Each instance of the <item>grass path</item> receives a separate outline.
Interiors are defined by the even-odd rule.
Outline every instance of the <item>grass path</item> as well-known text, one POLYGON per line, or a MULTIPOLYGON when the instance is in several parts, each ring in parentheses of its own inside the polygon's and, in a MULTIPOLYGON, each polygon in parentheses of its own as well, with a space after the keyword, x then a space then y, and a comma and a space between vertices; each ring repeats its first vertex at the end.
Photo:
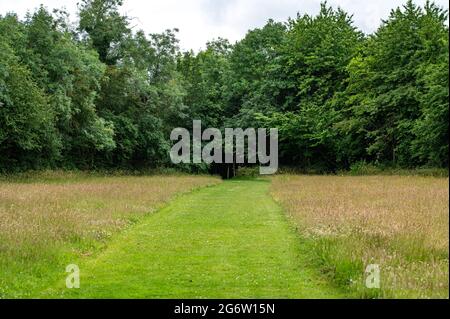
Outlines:
POLYGON ((234 180, 178 197, 162 210, 146 218, 139 224, 127 230, 112 241, 106 250, 97 256, 86 259, 79 264, 81 272, 81 288, 72 290, 65 289, 65 280, 39 297, 93 298, 326 298, 343 297, 322 278, 315 269, 310 267, 306 256, 301 253, 300 241, 281 210, 268 194, 269 180, 234 180))

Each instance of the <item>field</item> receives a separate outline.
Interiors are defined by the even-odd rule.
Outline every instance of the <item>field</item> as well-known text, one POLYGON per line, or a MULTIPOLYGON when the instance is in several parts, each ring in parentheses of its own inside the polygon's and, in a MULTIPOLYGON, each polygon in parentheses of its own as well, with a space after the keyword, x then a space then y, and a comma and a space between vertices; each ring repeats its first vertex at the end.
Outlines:
POLYGON ((448 178, 408 176, 327 176, 282 175, 269 178, 247 178, 223 181, 215 177, 176 175, 134 176, 50 172, 44 173, 0 178, 0 298, 336 298, 448 298, 449 196, 448 178), (65 287, 66 267, 70 264, 78 264, 81 274, 81 288, 70 290, 65 287), (368 289, 365 285, 365 268, 371 264, 379 265, 381 289, 368 289))
POLYGON ((81 273, 81 289, 67 290, 63 279, 37 297, 46 298, 202 298, 333 298, 344 297, 341 291, 328 282, 309 262, 300 249, 295 230, 291 228, 282 210, 268 195, 270 182, 266 180, 232 180, 179 197, 156 214, 150 215, 135 227, 129 229, 112 241, 104 251, 94 258, 79 262, 81 273))
POLYGON ((317 257, 318 266, 342 287, 346 287, 351 294, 358 297, 404 298, 449 298, 449 261, 448 257, 449 241, 449 178, 416 177, 408 176, 364 176, 358 177, 338 176, 305 176, 285 175, 273 178, 271 194, 286 210, 291 220, 298 225, 300 235, 317 257), (365 289, 364 270, 368 264, 379 264, 381 289, 365 289))
POLYGON ((139 177, 125 176, 107 177, 93 174, 49 172, 30 176, 7 178, 0 179, 0 297, 17 298, 26 298, 50 284, 61 269, 64 271, 67 264, 76 257, 88 257, 101 250, 113 235, 139 222, 144 216, 154 212, 177 193, 190 191, 201 186, 217 184, 220 180, 212 177, 188 176, 159 176, 139 177))

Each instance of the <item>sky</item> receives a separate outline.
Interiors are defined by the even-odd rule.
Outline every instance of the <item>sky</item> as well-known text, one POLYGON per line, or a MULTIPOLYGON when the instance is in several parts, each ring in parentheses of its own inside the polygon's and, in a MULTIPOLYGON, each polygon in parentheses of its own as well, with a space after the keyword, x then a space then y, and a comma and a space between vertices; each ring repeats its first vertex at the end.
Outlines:
MULTIPOLYGON (((123 12, 133 18, 131 24, 135 30, 142 29, 147 33, 158 33, 168 29, 179 28, 180 49, 197 51, 204 47, 207 41, 220 37, 228 39, 233 43, 243 38, 248 30, 264 26, 268 19, 272 18, 276 21, 285 21, 290 17, 295 17, 299 13, 318 14, 321 0, 124 0, 123 12)), ((391 9, 404 4, 407 0, 328 0, 328 4, 334 7, 339 6, 352 15, 356 26, 367 34, 375 31, 379 25, 381 20, 387 18, 391 9)), ((23 17, 28 10, 32 10, 42 4, 49 9, 65 7, 71 14, 73 20, 76 16, 78 0, 0 0, 0 16, 12 11, 23 17)), ((448 0, 435 0, 434 2, 445 9, 449 7, 448 0)), ((415 0, 416 4, 423 5, 426 0, 415 0)))

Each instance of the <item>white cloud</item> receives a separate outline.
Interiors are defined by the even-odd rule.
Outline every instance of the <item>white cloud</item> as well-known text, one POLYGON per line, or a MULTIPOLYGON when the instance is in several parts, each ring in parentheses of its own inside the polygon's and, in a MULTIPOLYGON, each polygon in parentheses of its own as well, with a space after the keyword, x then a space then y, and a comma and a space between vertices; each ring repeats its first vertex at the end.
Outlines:
MULTIPOLYGON (((219 37, 228 38, 232 43, 242 38, 249 29, 263 26, 268 19, 272 18, 277 21, 286 21, 288 17, 295 17, 298 12, 302 13, 316 14, 320 7, 321 0, 146 0, 125 0, 123 12, 135 18, 132 23, 138 29, 143 29, 148 33, 162 32, 166 29, 180 28, 179 36, 182 48, 196 50, 204 46, 207 41, 219 37)), ((367 33, 375 31, 381 20, 387 17, 391 9, 403 4, 407 1, 405 0, 328 0, 329 5, 341 7, 353 15, 355 23, 360 29, 367 33)), ((41 2, 50 9, 64 7, 74 15, 76 11, 77 0, 0 0, 0 15, 12 10, 23 16, 28 9, 35 9, 41 2)), ((448 0, 435 0, 436 3, 448 9, 448 0)), ((417 4, 423 5, 426 0, 416 0, 417 4)))

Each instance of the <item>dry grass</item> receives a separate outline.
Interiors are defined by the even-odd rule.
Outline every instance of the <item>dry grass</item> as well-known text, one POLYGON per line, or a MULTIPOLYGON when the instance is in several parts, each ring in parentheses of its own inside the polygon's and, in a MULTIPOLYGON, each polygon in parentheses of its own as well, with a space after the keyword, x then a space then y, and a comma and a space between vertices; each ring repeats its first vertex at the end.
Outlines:
POLYGON ((79 255, 88 255, 110 236, 145 215, 154 211, 177 193, 190 191, 195 188, 218 183, 219 179, 211 177, 193 176, 160 176, 132 177, 126 176, 106 177, 59 173, 49 173, 31 179, 6 179, 0 180, 0 297, 5 296, 21 297, 27 295, 26 290, 39 283, 28 283, 37 277, 46 276, 40 272, 51 271, 52 265, 59 264, 63 254, 72 253, 79 255))
POLYGON ((358 297, 406 298, 448 298, 449 278, 448 266, 449 232, 449 178, 394 176, 383 176, 359 177, 282 175, 273 178, 272 195, 288 212, 291 218, 296 222, 303 237, 310 245, 313 254, 320 263, 323 270, 331 275, 339 285, 347 287, 358 297), (381 271, 381 290, 369 290, 365 288, 364 271, 368 264, 379 264, 381 271))

